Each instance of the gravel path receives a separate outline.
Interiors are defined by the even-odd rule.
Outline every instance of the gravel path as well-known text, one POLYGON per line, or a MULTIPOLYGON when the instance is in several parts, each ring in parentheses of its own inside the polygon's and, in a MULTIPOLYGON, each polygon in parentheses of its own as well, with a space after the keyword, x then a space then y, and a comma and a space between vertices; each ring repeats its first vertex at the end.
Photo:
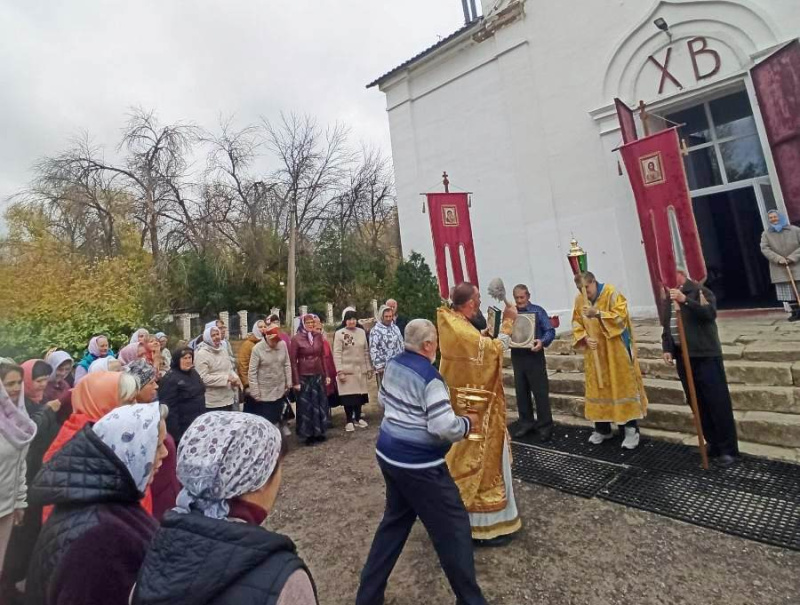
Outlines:
MULTIPOLYGON (((476 551, 478 578, 489 603, 568 605, 763 605, 800 603, 800 553, 764 545, 599 500, 587 500, 535 485, 515 481, 515 492, 525 527, 509 547, 476 551)), ((343 411, 337 409, 327 443, 309 448, 292 442, 293 448, 284 466, 284 482, 277 506, 266 525, 293 538, 313 573, 323 605, 354 604, 359 575, 383 511, 384 485, 373 453, 380 416, 374 404, 366 408, 371 428, 345 435, 343 411)), ((455 601, 424 529, 417 523, 388 585, 386 605, 451 604, 455 601)))

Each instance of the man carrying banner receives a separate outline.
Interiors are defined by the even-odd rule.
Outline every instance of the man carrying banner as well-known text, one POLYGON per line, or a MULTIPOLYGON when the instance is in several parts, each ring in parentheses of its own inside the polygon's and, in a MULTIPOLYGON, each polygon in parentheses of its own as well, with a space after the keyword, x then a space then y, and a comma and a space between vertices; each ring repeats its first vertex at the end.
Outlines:
POLYGON ((613 437, 612 423, 624 427, 623 449, 635 449, 639 444, 638 420, 646 416, 647 400, 636 353, 634 337, 625 297, 609 284, 598 283, 591 271, 575 275, 575 283, 580 292, 585 285, 588 302, 580 293, 575 299, 572 319, 573 337, 573 346, 584 350, 585 358, 591 350, 598 358, 602 381, 598 381, 595 363, 585 363, 585 417, 594 423, 595 429, 589 439, 590 443, 598 445, 613 437), (597 322, 596 338, 590 336, 589 322, 597 322))
MULTIPOLYGON (((482 416, 481 429, 484 439, 479 441, 466 439, 455 444, 445 458, 469 515, 473 538, 478 546, 501 546, 510 542, 511 536, 521 528, 514 496, 511 472, 509 443, 507 439, 505 402, 502 375, 504 345, 501 339, 494 340, 481 334, 471 322, 480 307, 480 291, 471 283, 461 283, 452 290, 452 308, 441 307, 437 313, 441 358, 440 371, 449 387, 453 408, 460 411, 459 390, 466 389, 485 393, 488 406, 482 416)), ((507 338, 517 311, 512 307, 507 307, 504 313, 503 331, 507 338)))
POLYGON ((665 361, 670 364, 677 362, 678 373, 688 398, 686 371, 680 349, 680 340, 676 315, 673 310, 674 301, 679 304, 685 331, 690 363, 694 379, 702 428, 707 444, 707 453, 717 466, 728 467, 735 463, 739 454, 736 428, 723 360, 716 322, 716 300, 711 290, 689 279, 684 269, 677 269, 678 288, 670 290, 670 299, 665 307, 662 340, 665 361))

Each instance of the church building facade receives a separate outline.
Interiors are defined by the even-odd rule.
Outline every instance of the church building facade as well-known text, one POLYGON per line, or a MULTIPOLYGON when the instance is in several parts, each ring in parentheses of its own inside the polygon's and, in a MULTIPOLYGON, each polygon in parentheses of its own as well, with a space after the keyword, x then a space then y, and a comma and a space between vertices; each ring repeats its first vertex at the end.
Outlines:
POLYGON ((652 132, 677 122, 688 152, 685 163, 711 287, 723 308, 754 308, 775 305, 767 264, 758 247, 767 209, 777 208, 800 222, 800 43, 800 2, 793 0, 608 0, 546 2, 542 0, 482 0, 483 16, 373 82, 386 95, 398 196, 399 219, 404 252, 419 251, 434 265, 430 226, 419 193, 441 190, 441 172, 448 171, 452 189, 472 191, 471 219, 481 288, 498 276, 508 284, 527 282, 535 300, 565 320, 576 294, 566 256, 573 236, 589 254, 589 269, 626 293, 635 316, 656 314, 633 195, 615 150, 623 143, 613 101, 616 97, 632 108, 645 101, 652 132), (757 77, 761 65, 770 69, 767 77, 757 77))

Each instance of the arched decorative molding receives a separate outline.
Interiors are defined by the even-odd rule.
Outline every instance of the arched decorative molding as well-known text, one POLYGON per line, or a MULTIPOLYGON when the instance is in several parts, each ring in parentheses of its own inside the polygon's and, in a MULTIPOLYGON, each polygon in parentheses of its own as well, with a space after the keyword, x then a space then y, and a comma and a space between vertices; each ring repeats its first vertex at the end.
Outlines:
POLYGON ((747 0, 658 0, 635 27, 627 34, 610 55, 603 81, 600 105, 607 105, 615 96, 632 103, 638 100, 633 98, 637 81, 648 62, 648 57, 663 51, 669 46, 683 43, 698 36, 703 36, 727 49, 738 60, 740 70, 752 66, 752 57, 762 50, 773 46, 780 41, 778 27, 769 18, 747 0), (672 41, 652 24, 657 17, 665 18, 670 27, 672 41))

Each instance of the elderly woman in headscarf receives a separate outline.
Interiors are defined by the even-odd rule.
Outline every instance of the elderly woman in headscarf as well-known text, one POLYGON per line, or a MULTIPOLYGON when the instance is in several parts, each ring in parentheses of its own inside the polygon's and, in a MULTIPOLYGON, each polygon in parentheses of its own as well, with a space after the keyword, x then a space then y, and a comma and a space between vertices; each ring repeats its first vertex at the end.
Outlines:
POLYGON ((132 334, 130 339, 129 344, 133 344, 137 343, 146 344, 150 334, 148 330, 144 328, 139 328, 132 334))
MULTIPOLYGON (((50 379, 53 366, 59 367, 58 359, 53 363, 47 363, 42 360, 29 360, 22 365, 25 388, 25 405, 27 413, 37 428, 36 436, 30 444, 26 459, 26 481, 30 486, 42 466, 44 455, 53 442, 72 410, 70 390, 59 398, 49 399, 44 396, 50 379)), ((2 571, 4 590, 8 593, 14 592, 14 585, 25 579, 34 545, 41 529, 42 507, 36 503, 31 503, 23 521, 15 527, 11 537, 8 556, 2 571)))
POLYGON ((61 398, 72 388, 67 379, 73 368, 74 362, 70 354, 62 350, 52 350, 46 354, 45 359, 51 369, 51 373, 44 394, 45 401, 49 401, 61 398))
POLYGON ((109 357, 114 358, 114 353, 110 347, 108 338, 104 335, 96 335, 90 339, 87 352, 75 368, 74 385, 77 385, 79 381, 83 379, 89 371, 91 364, 98 359, 109 357))
POLYGON ((146 359, 147 355, 147 345, 144 343, 137 343, 139 342, 129 344, 122 348, 119 353, 118 359, 125 367, 137 359, 146 359))
POLYGON ((323 337, 316 329, 316 317, 311 314, 306 314, 301 319, 298 332, 292 339, 290 349, 290 359, 292 367, 293 385, 297 400, 297 434, 308 445, 324 441, 327 427, 328 411, 326 388, 331 380, 325 366, 323 337))
POLYGON ((158 389, 158 375, 156 369, 144 359, 136 359, 123 370, 134 377, 137 383, 137 393, 135 399, 137 403, 150 403, 156 400, 156 396, 158 389))
POLYGON ((183 486, 176 508, 166 514, 145 558, 132 598, 133 605, 151 605, 183 602, 189 593, 194 601, 215 605, 244 603, 269 603, 301 605, 316 605, 318 601, 310 572, 288 537, 269 531, 261 526, 274 506, 282 478, 281 463, 286 447, 277 428, 263 418, 249 414, 210 412, 198 418, 186 432, 178 452, 178 477, 183 486))
POLYGON ((205 395, 205 386, 202 379, 194 367, 194 351, 187 346, 175 350, 172 354, 172 362, 171 369, 162 380, 159 389, 159 401, 168 406, 170 413, 167 420, 167 430, 178 445, 184 433, 195 419, 206 412, 205 395))
POLYGON ((270 326, 260 341, 253 348, 249 363, 248 373, 250 392, 250 397, 245 400, 244 411, 261 416, 277 426, 281 425, 283 414, 287 401, 286 396, 292 387, 292 375, 288 349, 279 336, 277 326, 270 326))
POLYGON ((383 374, 387 363, 394 357, 404 352, 404 340, 400 328, 396 325, 393 309, 386 304, 380 308, 378 315, 379 322, 371 329, 369 344, 371 360, 378 377, 378 386, 380 387, 383 374))
POLYGON ((35 436, 37 428, 34 422, 29 418, 24 401, 23 370, 13 360, 0 358, 0 568, 2 568, 13 526, 22 522, 27 504, 26 459, 28 449, 35 436))
POLYGON ((82 605, 93 603, 108 605, 127 605, 139 570, 158 524, 139 504, 157 472, 166 453, 163 442, 166 435, 165 425, 158 404, 138 404, 115 409, 94 424, 87 424, 45 465, 31 487, 31 497, 56 508, 45 524, 36 545, 27 582, 27 605, 82 605))
POLYGON ((214 325, 205 328, 202 344, 196 348, 194 361, 196 369, 206 387, 205 398, 206 408, 215 410, 232 411, 235 394, 235 389, 241 387, 241 383, 233 368, 227 349, 223 346, 221 330, 214 325))
POLYGON ((788 321, 800 321, 800 307, 796 298, 795 282, 800 279, 800 228, 790 224, 785 216, 776 210, 770 210, 767 217, 769 225, 762 235, 761 244, 761 251, 770 263, 770 273, 772 282, 775 286, 778 300, 789 304, 792 311, 788 321))

